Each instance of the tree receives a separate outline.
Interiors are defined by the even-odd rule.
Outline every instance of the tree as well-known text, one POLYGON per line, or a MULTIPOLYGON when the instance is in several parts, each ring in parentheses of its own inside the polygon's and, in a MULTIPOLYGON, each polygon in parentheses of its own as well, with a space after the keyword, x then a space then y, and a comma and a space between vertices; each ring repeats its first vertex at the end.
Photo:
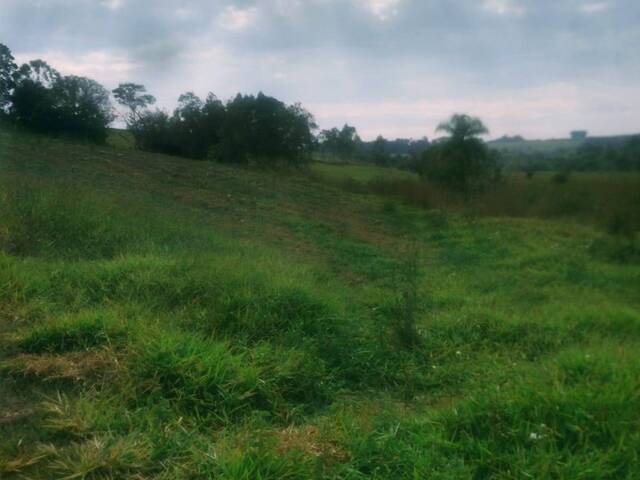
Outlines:
POLYGON ((361 144, 361 140, 355 127, 345 124, 340 130, 335 127, 329 130, 324 130, 319 134, 319 139, 322 151, 338 156, 344 159, 349 159, 353 156, 361 144))
POLYGON ((171 126, 183 156, 198 159, 206 158, 211 148, 219 143, 220 133, 224 119, 225 111, 224 106, 212 92, 204 102, 192 92, 187 92, 179 97, 177 107, 171 120, 171 126))
POLYGON ((132 83, 120 83, 118 87, 112 91, 113 94, 119 104, 129 108, 130 111, 128 121, 135 119, 138 115, 138 111, 156 103, 156 98, 152 95, 146 93, 146 89, 143 85, 132 83))
POLYGON ((9 48, 3 44, 0 44, 0 113, 5 113, 10 102, 9 98, 14 85, 15 75, 17 71, 17 66, 14 58, 9 48))
POLYGON ((469 116, 465 114, 455 114, 448 120, 440 123, 437 128, 436 133, 441 131, 447 133, 453 141, 463 142, 466 140, 485 134, 489 133, 488 129, 479 118, 469 116))
POLYGON ((8 111, 10 120, 29 129, 48 134, 63 134, 87 139, 101 143, 106 139, 108 126, 113 119, 112 109, 108 91, 97 82, 88 78, 75 76, 62 76, 59 72, 42 60, 33 60, 16 69, 12 76, 12 87, 8 99, 8 111))
POLYGON ((309 160, 314 138, 312 133, 317 127, 312 115, 299 104, 288 106, 274 98, 260 93, 256 96, 239 94, 226 105, 226 112, 221 131, 221 139, 219 153, 223 161, 245 164, 252 162, 272 165, 282 159, 291 165, 299 165, 309 160))
POLYGON ((455 114, 448 121, 440 123, 436 131, 444 131, 450 136, 423 153, 418 169, 421 176, 452 189, 463 192, 468 196, 475 191, 479 190, 498 180, 500 171, 497 159, 497 152, 491 151, 483 141, 476 137, 489 132, 480 119, 461 114, 455 114))
POLYGON ((164 111, 157 109, 153 111, 147 110, 135 114, 135 118, 130 118, 127 127, 134 137, 137 149, 173 155, 180 155, 182 152, 175 138, 175 133, 172 128, 172 124, 171 117, 164 111))
POLYGON ((13 86, 8 101, 9 118, 12 122, 33 130, 43 133, 57 133, 59 125, 59 119, 55 110, 55 100, 52 86, 60 77, 59 73, 42 60, 34 60, 20 66, 13 75, 13 86))
POLYGON ((97 82, 89 78, 76 76, 65 76, 59 78, 52 87, 54 107, 60 122, 58 128, 63 132, 102 143, 106 140, 107 128, 114 118, 112 107, 109 97, 109 92, 97 82))
POLYGON ((372 156, 374 163, 378 165, 385 166, 389 163, 388 142, 382 135, 379 135, 374 142, 372 146, 372 156))

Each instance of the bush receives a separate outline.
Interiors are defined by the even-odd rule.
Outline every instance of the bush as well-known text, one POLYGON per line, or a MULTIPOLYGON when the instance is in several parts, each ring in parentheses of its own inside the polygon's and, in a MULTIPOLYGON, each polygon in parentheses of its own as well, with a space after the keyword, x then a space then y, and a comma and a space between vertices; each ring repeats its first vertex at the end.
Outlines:
POLYGON ((108 91, 97 82, 89 78, 74 76, 62 76, 55 70, 41 60, 36 60, 22 66, 17 72, 8 99, 9 119, 19 125, 38 132, 59 135, 66 135, 89 140, 99 143, 104 143, 107 136, 107 128, 113 119, 112 110, 108 91))

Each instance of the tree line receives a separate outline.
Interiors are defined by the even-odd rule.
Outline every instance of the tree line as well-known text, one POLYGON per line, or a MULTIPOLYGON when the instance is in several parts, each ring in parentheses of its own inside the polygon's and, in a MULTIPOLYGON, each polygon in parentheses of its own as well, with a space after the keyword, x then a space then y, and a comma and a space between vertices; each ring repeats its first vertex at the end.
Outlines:
POLYGON ((227 162, 245 164, 251 163, 266 164, 284 162, 290 165, 299 165, 309 160, 316 143, 315 131, 317 126, 312 115, 299 104, 288 105, 277 99, 260 93, 256 95, 238 95, 224 104, 212 92, 203 100, 190 91, 179 97, 176 109, 170 114, 160 108, 151 109, 157 100, 141 85, 133 83, 122 83, 111 92, 94 80, 84 77, 62 75, 43 60, 33 60, 18 67, 9 48, 0 43, 0 115, 4 121, 38 132, 56 135, 65 135, 102 143, 106 141, 109 126, 117 116, 110 96, 127 109, 125 122, 139 149, 199 159, 212 158, 227 162))
POLYGON ((135 83, 122 83, 110 93, 96 81, 85 77, 62 75, 43 60, 34 60, 18 67, 9 48, 0 43, 0 114, 3 120, 39 132, 57 135, 62 134, 105 143, 109 126, 116 117, 111 97, 128 112, 123 117, 138 149, 198 159, 211 158, 228 163, 270 165, 281 163, 298 166, 310 160, 312 152, 331 155, 347 160, 356 158, 381 165, 394 165, 415 170, 423 177, 461 191, 470 192, 496 180, 500 176, 496 156, 478 136, 488 132, 480 120, 466 115, 455 115, 438 127, 449 136, 433 145, 426 138, 416 141, 398 139, 390 142, 380 135, 374 142, 362 142, 354 126, 319 131, 313 116, 299 104, 288 105, 275 98, 263 94, 253 95, 239 94, 225 103, 211 93, 203 100, 191 91, 181 95, 173 113, 153 107, 157 100, 143 86, 135 83))

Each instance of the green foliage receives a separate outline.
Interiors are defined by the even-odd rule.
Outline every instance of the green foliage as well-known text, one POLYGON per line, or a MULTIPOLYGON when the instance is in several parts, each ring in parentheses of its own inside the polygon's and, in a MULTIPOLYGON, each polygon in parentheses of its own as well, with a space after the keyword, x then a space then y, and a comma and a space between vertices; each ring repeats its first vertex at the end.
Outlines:
POLYGON ((336 156, 346 160, 352 158, 357 150, 361 142, 355 127, 345 124, 341 129, 333 128, 329 130, 323 130, 319 136, 320 151, 326 153, 336 156))
POLYGON ((302 165, 309 160, 313 142, 312 132, 316 127, 312 115, 299 104, 287 105, 274 98, 261 93, 256 96, 239 94, 224 106, 211 92, 204 102, 191 91, 180 96, 177 107, 172 116, 161 110, 137 112, 146 105, 134 104, 127 124, 139 149, 198 159, 214 158, 228 163, 274 165, 283 162, 289 165, 302 165))
POLYGON ((128 128, 134 137, 136 146, 143 150, 181 156, 196 159, 206 159, 211 151, 220 142, 219 135, 225 115, 225 109, 223 105, 211 92, 205 102, 192 93, 188 92, 180 96, 178 106, 172 116, 161 110, 152 111, 148 110, 138 111, 138 109, 147 107, 148 102, 134 103, 127 121, 128 128))
POLYGON ((256 96, 239 94, 226 105, 226 112, 220 135, 221 143, 219 148, 220 158, 228 162, 246 164, 253 162, 268 165, 283 161, 291 165, 301 165, 308 161, 314 141, 312 131, 317 127, 312 115, 299 104, 288 106, 276 99, 260 93, 256 96))
POLYGON ((435 131, 442 131, 448 134, 453 139, 461 141, 467 140, 488 133, 488 129, 479 118, 473 117, 463 114, 454 114, 449 120, 440 123, 435 131))
POLYGON ((488 131, 479 119, 461 115, 454 115, 449 121, 442 124, 437 128, 450 134, 449 138, 425 151, 422 156, 417 168, 420 175, 433 182, 458 191, 468 194, 482 190, 488 186, 497 182, 500 177, 500 169, 496 158, 497 153, 489 150, 485 143, 475 137, 488 131))
POLYGON ((42 60, 34 60, 16 69, 12 62, 11 52, 2 44, 0 50, 3 72, 0 81, 0 110, 7 110, 9 119, 16 124, 41 133, 71 136, 88 140, 98 143, 104 143, 107 136, 107 128, 113 119, 111 105, 108 91, 97 82, 89 78, 74 76, 63 76, 42 60))
POLYGON ((390 160, 388 150, 388 142, 383 136, 378 136, 373 144, 372 148, 372 152, 373 162, 377 165, 385 166, 390 163, 390 160))
POLYGON ((114 97, 119 104, 126 107, 130 110, 128 120, 130 121, 135 119, 140 109, 144 109, 156 102, 155 96, 146 93, 146 89, 143 85, 132 83, 120 83, 118 87, 112 91, 114 97))
POLYGON ((9 48, 5 44, 0 44, 0 115, 4 114, 6 106, 10 103, 9 97, 14 83, 14 75, 17 69, 17 65, 15 64, 15 60, 9 48))

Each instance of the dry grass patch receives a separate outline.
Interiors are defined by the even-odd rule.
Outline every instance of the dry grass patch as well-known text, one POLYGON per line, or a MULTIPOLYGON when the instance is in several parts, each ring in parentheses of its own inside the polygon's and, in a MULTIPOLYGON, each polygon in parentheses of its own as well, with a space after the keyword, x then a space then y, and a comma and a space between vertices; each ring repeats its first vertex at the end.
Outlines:
POLYGON ((276 453, 281 454, 293 451, 298 451, 310 456, 343 461, 349 457, 348 452, 326 437, 318 427, 314 425, 305 425, 303 426, 292 426, 273 432, 277 442, 276 453))
POLYGON ((33 377, 37 377, 45 381, 64 380, 70 380, 84 382, 94 380, 107 372, 114 374, 122 369, 117 357, 110 350, 101 350, 99 351, 73 352, 62 354, 21 354, 3 363, 1 368, 10 374, 33 377))

